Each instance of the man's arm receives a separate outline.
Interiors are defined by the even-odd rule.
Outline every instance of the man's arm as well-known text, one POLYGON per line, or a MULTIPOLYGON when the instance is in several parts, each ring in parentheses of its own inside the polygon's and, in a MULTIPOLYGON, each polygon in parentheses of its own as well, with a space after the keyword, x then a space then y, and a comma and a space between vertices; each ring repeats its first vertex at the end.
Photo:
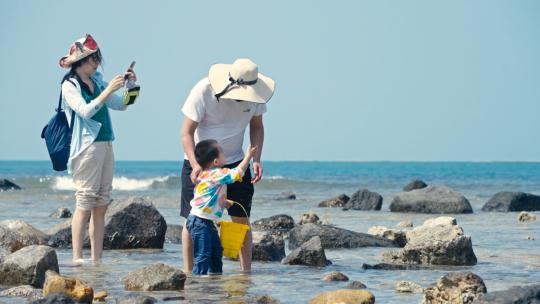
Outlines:
POLYGON ((193 170, 191 176, 191 181, 195 184, 198 176, 202 170, 201 166, 197 162, 195 156, 195 150, 194 135, 195 131, 198 126, 198 123, 192 120, 184 115, 184 119, 182 128, 181 133, 181 138, 184 151, 186 154, 191 166, 193 170))
POLYGON ((257 183, 262 179, 263 173, 263 168, 261 164, 261 159, 263 147, 264 137, 264 133, 263 116, 259 115, 252 118, 250 122, 250 141, 252 147, 257 147, 257 151, 254 151, 253 160, 253 170, 255 175, 252 179, 252 183, 257 183))

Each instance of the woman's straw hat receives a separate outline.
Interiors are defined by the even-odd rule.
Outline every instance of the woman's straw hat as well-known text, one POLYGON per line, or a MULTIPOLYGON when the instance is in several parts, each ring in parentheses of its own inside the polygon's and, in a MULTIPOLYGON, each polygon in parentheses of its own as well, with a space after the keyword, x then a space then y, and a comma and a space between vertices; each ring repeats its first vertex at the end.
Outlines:
POLYGON ((68 54, 60 59, 59 64, 62 68, 69 68, 73 63, 78 61, 98 51, 99 48, 96 42, 90 34, 86 34, 86 36, 79 39, 72 44, 69 50, 68 54))

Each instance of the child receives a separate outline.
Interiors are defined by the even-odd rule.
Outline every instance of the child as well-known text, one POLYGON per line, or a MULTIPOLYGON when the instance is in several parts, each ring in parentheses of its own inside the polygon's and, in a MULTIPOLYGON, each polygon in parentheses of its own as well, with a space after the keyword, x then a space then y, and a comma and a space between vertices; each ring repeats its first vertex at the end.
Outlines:
POLYGON ((186 227, 190 233, 192 238, 194 251, 194 263, 193 274, 200 275, 205 275, 209 273, 222 273, 222 249, 218 232, 213 222, 218 220, 222 217, 224 209, 230 207, 229 203, 226 196, 227 192, 227 184, 231 184, 235 182, 241 181, 252 157, 257 148, 249 146, 242 161, 237 167, 232 169, 222 168, 225 164, 225 157, 221 147, 216 140, 203 140, 196 145, 195 150, 195 156, 197 161, 203 169, 198 178, 198 183, 195 187, 194 193, 194 197, 190 204, 192 208, 186 222, 186 227))

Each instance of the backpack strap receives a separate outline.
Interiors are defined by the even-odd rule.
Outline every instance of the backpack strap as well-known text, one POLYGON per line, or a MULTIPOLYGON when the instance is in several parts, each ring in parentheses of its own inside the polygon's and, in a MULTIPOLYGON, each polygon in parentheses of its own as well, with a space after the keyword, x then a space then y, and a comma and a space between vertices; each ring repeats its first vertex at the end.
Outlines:
MULTIPOLYGON (((73 109, 71 109, 72 113, 71 114, 70 124, 69 127, 71 131, 73 129, 74 119, 75 115, 76 115, 73 109)), ((61 88, 59 98, 57 110, 58 112, 61 110, 62 94, 62 90, 61 88)), ((72 84, 76 87, 76 84, 72 81, 69 79, 65 80, 69 82, 72 84)))

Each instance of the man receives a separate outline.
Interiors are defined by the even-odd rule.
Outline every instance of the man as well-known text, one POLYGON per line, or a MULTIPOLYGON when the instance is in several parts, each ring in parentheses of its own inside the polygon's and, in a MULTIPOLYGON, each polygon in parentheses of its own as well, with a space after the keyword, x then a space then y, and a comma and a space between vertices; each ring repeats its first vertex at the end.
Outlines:
MULTIPOLYGON (((243 206, 245 211, 239 206, 235 204, 227 210, 233 222, 249 225, 249 218, 254 190, 253 184, 259 182, 263 175, 263 168, 260 161, 263 147, 264 136, 263 115, 266 111, 266 104, 274 93, 275 84, 272 79, 259 73, 257 65, 248 59, 238 59, 232 64, 216 64, 210 68, 208 76, 200 81, 194 86, 184 104, 182 110, 184 117, 181 135, 185 155, 182 171, 181 216, 187 218, 191 209, 190 202, 193 198, 194 188, 198 176, 202 169, 196 160, 194 152, 195 144, 201 140, 214 139, 218 141, 222 147, 226 158, 227 167, 231 168, 236 167, 243 158, 243 142, 245 130, 249 123, 251 145, 258 147, 253 158, 253 178, 248 167, 242 181, 229 185, 227 191, 228 199, 237 202, 243 206)), ((185 273, 191 273, 193 266, 193 249, 191 237, 188 230, 183 228, 182 237, 184 267, 185 273)), ((250 230, 246 235, 243 247, 240 253, 240 266, 242 271, 247 272, 251 271, 252 243, 252 235, 250 230)))

